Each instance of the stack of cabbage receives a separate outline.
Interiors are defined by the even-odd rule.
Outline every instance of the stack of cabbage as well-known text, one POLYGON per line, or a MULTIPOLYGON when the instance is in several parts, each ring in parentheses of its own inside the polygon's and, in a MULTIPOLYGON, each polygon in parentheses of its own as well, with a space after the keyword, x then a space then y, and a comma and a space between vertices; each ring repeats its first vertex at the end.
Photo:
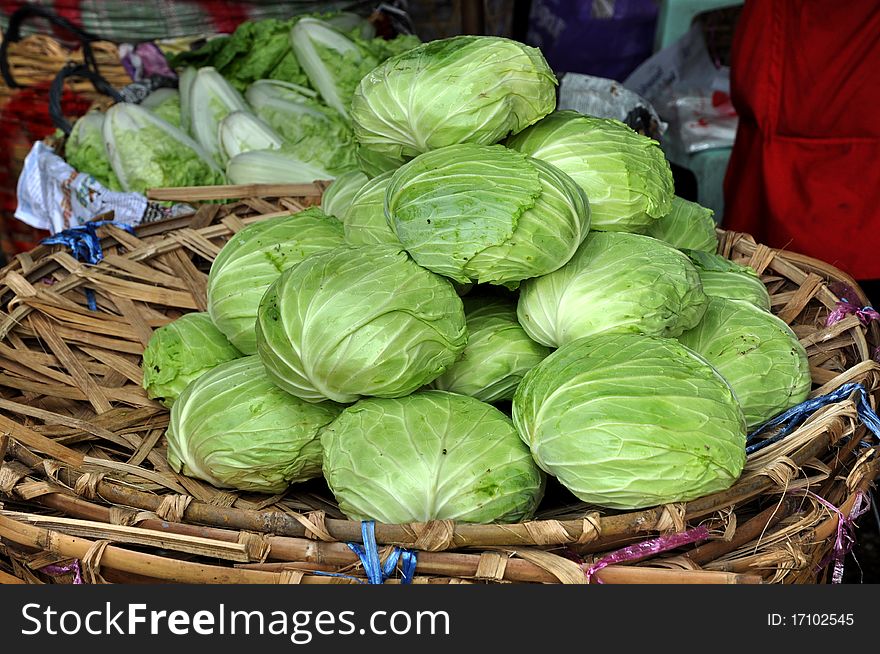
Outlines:
POLYGON ((328 180, 355 165, 355 143, 347 109, 360 78, 387 57, 419 44, 415 37, 403 35, 391 40, 375 38, 371 24, 355 15, 340 13, 318 17, 304 16, 285 21, 270 19, 242 24, 232 36, 215 39, 199 51, 179 55, 174 62, 183 66, 178 89, 159 88, 138 104, 120 103, 103 112, 93 110, 77 121, 66 144, 66 158, 75 169, 90 174, 106 188, 144 193, 149 188, 258 183, 307 183, 317 179, 328 180))
POLYGON ((323 206, 254 224, 234 234, 213 263, 208 280, 208 315, 216 330, 205 329, 201 318, 187 335, 182 319, 158 331, 143 360, 158 384, 150 392, 173 404, 167 436, 172 467, 224 487, 273 493, 322 473, 344 513, 352 518, 399 522, 450 519, 475 522, 520 521, 535 515, 549 473, 583 501, 617 510, 688 500, 729 487, 743 471, 746 429, 805 399, 811 382, 805 353, 789 326, 771 314, 768 294, 755 272, 717 256, 712 212, 675 196, 669 167, 658 144, 615 121, 555 110, 555 78, 538 50, 502 38, 466 36, 431 42, 388 59, 361 79, 350 106, 360 166, 339 176, 323 198, 323 206))

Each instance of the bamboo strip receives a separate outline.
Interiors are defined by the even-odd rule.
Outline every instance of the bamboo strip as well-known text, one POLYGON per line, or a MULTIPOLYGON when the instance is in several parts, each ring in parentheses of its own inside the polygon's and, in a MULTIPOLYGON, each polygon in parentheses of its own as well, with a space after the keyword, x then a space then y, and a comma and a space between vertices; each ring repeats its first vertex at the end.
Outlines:
POLYGON ((237 185, 220 185, 208 187, 189 187, 148 189, 146 193, 147 198, 151 200, 178 202, 195 202, 213 200, 224 200, 254 197, 269 197, 294 196, 320 198, 328 183, 317 182, 312 184, 259 184, 237 185))
POLYGON ((129 476, 143 479, 178 493, 186 493, 186 491, 174 478, 169 475, 128 464, 110 460, 106 461, 102 461, 93 457, 85 456, 83 460, 83 464, 82 469, 87 472, 112 472, 124 474, 129 476))
MULTIPOLYGON (((172 237, 194 252, 211 261, 219 254, 221 247, 219 247, 190 227, 179 230, 172 237)), ((275 209, 270 206, 270 211, 275 209)))
POLYGON ((81 350, 112 369, 117 371, 138 386, 141 386, 143 382, 143 374, 140 366, 136 365, 119 355, 97 347, 80 346, 81 350))
POLYGON ((58 336, 53 327, 45 317, 38 313, 34 313, 30 317, 33 328, 38 332, 58 359, 70 373, 76 386, 80 389, 98 413, 109 411, 112 407, 102 390, 83 367, 73 354, 63 339, 58 336))
MULTIPOLYGON (((0 386, 5 386, 24 391, 28 391, 42 395, 53 397, 85 401, 89 399, 87 395, 80 390, 69 386, 54 384, 45 384, 19 379, 0 373, 0 386)), ((116 388, 100 387, 102 392, 105 397, 135 406, 149 407, 160 406, 156 401, 147 398, 145 391, 139 387, 130 385, 123 388, 116 388)))
POLYGON ((0 511, 0 515, 25 523, 46 529, 55 530, 68 535, 100 540, 109 540, 121 543, 149 546, 196 555, 238 562, 247 562, 251 560, 245 545, 171 533, 160 533, 136 527, 104 524, 92 521, 36 515, 11 511, 0 511))
POLYGON ((77 468, 81 466, 83 462, 82 454, 58 444, 23 425, 17 423, 0 414, 0 430, 27 446, 77 468))
POLYGON ((119 296, 115 296, 113 300, 117 308, 128 323, 131 331, 126 336, 130 336, 131 332, 133 333, 144 348, 149 344, 153 332, 148 323, 143 319, 138 308, 134 302, 127 298, 119 296))
POLYGON ((9 585, 26 584, 26 582, 20 579, 0 570, 0 585, 9 585))
POLYGON ((858 317, 854 315, 850 315, 835 324, 812 333, 810 336, 800 339, 801 344, 806 348, 819 343, 829 340, 853 329, 859 327, 860 323, 858 317))
MULTIPOLYGON (((186 520, 202 524, 226 526, 251 531, 301 537, 306 535, 305 527, 293 517, 277 512, 267 513, 215 506, 194 501, 187 508, 184 514, 186 520)), ((522 524, 502 525, 480 525, 456 524, 446 548, 474 546, 521 545, 532 545, 532 537, 528 526, 522 524)), ((755 496, 773 485, 768 477, 755 477, 742 484, 738 484, 728 491, 699 499, 687 504, 686 519, 691 520, 711 514, 721 508, 755 496)), ((642 511, 600 518, 600 533, 606 537, 653 532, 662 515, 662 507, 642 511)), ((152 511, 158 509, 160 497, 116 484, 110 480, 103 480, 97 485, 100 495, 111 502, 152 511)), ((376 528, 377 543, 413 546, 418 537, 411 526, 378 524, 376 528)), ((330 535, 338 541, 360 541, 360 523, 343 520, 330 520, 325 521, 330 535)), ((556 544, 576 541, 582 535, 583 521, 561 521, 561 526, 570 539, 556 544)), ((803 449, 803 461, 808 460, 827 447, 827 435, 803 449)), ((72 471, 62 471, 61 479, 67 486, 74 487, 79 475, 72 471)), ((13 454, 27 465, 36 464, 33 457, 15 447, 13 454)))
MULTIPOLYGON (((220 583, 225 584, 248 583, 279 583, 280 575, 260 571, 207 565, 171 559, 127 550, 110 545, 102 552, 102 565, 151 577, 182 583, 220 583)), ((20 523, 0 514, 0 536, 13 542, 70 557, 82 560, 94 546, 96 542, 20 523)))
POLYGON ((686 554, 687 558, 698 564, 705 564, 754 540, 764 531, 772 528, 783 519, 790 515, 796 506, 796 501, 789 499, 775 505, 771 506, 738 528, 730 541, 714 541, 698 546, 686 554))
POLYGON ((97 265, 98 269, 109 274, 116 274, 120 271, 127 273, 131 278, 142 280, 148 280, 156 284, 177 290, 186 290, 186 284, 172 275, 161 272, 127 257, 113 254, 107 256, 97 265), (111 267, 116 270, 107 270, 111 267))
POLYGON ((186 284, 190 296, 193 300, 198 311, 207 311, 207 276, 197 270, 187 255, 180 249, 176 249, 171 252, 162 256, 162 258, 186 284))
POLYGON ((37 418, 51 424, 68 426, 78 431, 82 431, 107 440, 111 442, 116 442, 121 439, 113 433, 86 420, 79 419, 27 405, 0 399, 0 408, 17 414, 37 418))
POLYGON ((94 271, 88 270, 80 273, 81 277, 93 283, 111 295, 126 297, 133 300, 187 309, 199 309, 198 303, 190 293, 151 286, 135 282, 122 280, 94 271))
POLYGON ((61 324, 54 325, 54 332, 68 343, 74 343, 78 345, 84 345, 101 348, 107 350, 119 353, 142 355, 143 347, 137 342, 133 340, 124 340, 116 338, 110 338, 91 333, 84 332, 69 328, 61 324))
POLYGON ((787 305, 778 312, 777 316, 785 322, 789 324, 803 311, 809 301, 824 287, 822 278, 818 275, 811 272, 801 283, 799 288, 787 305))
MULTIPOLYGON (((283 562, 237 566, 243 568, 279 572, 290 567, 292 562, 302 569, 319 570, 335 570, 359 565, 359 558, 343 543, 326 543, 305 539, 271 536, 265 540, 269 546, 269 557, 283 562)), ((699 575, 682 575, 679 571, 639 566, 607 566, 596 575, 604 583, 761 583, 757 577, 705 572, 699 575)), ((475 578, 480 556, 476 554, 419 552, 417 569, 423 574, 475 578)), ((237 532, 208 527, 201 527, 150 519, 139 522, 139 534, 155 530, 167 534, 187 535, 184 542, 227 543, 237 542, 237 532)), ((92 519, 93 533, 80 535, 103 537, 112 534, 111 530, 102 531, 103 520, 109 519, 109 510, 69 496, 54 495, 41 498, 42 502, 68 512, 84 513, 92 519)), ((533 583, 556 583, 558 578, 526 560, 513 559, 508 562, 503 580, 533 583)), ((30 522, 48 527, 65 524, 51 518, 41 518, 30 522)))
POLYGON ((99 230, 103 230, 105 234, 122 245, 130 251, 138 249, 142 244, 141 240, 136 236, 123 229, 113 225, 107 225, 100 226, 99 230))

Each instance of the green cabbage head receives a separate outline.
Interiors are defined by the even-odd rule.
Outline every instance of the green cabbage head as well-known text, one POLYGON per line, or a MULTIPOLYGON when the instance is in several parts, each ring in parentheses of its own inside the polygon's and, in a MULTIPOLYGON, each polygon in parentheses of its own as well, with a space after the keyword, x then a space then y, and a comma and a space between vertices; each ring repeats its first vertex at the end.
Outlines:
POLYGON ((690 500, 727 489, 740 477, 745 461, 746 422, 735 396, 725 379, 705 360, 673 339, 627 334, 603 333, 573 341, 556 351, 528 373, 516 391, 512 411, 514 424, 540 467, 557 479, 581 500, 603 507, 627 510, 690 500))
POLYGON ((372 178, 363 185, 355 194, 347 210, 342 217, 345 233, 346 242, 352 245, 384 244, 400 246, 400 241, 386 220, 384 208, 386 191, 393 173, 389 171, 372 178))
POLYGON ((184 315, 154 331, 143 353, 143 386, 150 398, 159 399, 166 407, 170 407, 188 384, 220 364, 243 356, 213 323, 206 312, 196 312, 184 315))
POLYGON ((341 220, 351 203, 354 196, 368 181, 368 177, 362 172, 358 170, 350 170, 336 177, 323 193, 321 201, 321 207, 324 212, 341 220))
POLYGON ((256 329, 257 349, 272 380, 293 395, 316 402, 328 399, 343 403, 351 403, 364 396, 397 397, 409 394, 439 376, 454 361, 465 347, 467 336, 463 304, 449 281, 416 265, 400 247, 378 245, 372 246, 344 246, 312 255, 282 274, 261 299, 256 329))
POLYGON ((235 88, 213 67, 206 66, 199 69, 186 91, 188 95, 185 105, 190 113, 189 120, 190 130, 196 141, 219 163, 225 162, 225 154, 221 149, 219 139, 219 127, 222 120, 232 112, 249 112, 249 107, 242 94, 235 88))
POLYGON ((341 408, 331 403, 316 404, 305 402, 286 393, 268 379, 258 356, 247 356, 217 366, 188 386, 172 407, 167 433, 169 466, 177 472, 203 480, 217 487, 265 493, 281 493, 291 484, 320 476, 322 463, 320 430, 337 416, 341 408))
POLYGON ((181 128, 181 104, 180 93, 177 89, 162 87, 151 92, 140 104, 154 113, 155 115, 176 127, 181 128))
POLYGON ((672 201, 672 207, 669 213, 652 223, 646 230, 645 234, 666 242, 677 248, 701 251, 714 254, 718 245, 713 211, 698 204, 675 196, 672 201))
POLYGON ((508 417, 496 408, 471 397, 440 391, 421 391, 398 399, 367 398, 347 408, 322 433, 324 475, 342 511, 353 520, 378 520, 385 523, 404 523, 446 519, 472 523, 517 522, 529 520, 543 495, 544 476, 534 463, 508 417))
POLYGON ((322 103, 311 90, 276 80, 259 80, 248 87, 246 97, 256 114, 266 122, 283 140, 283 149, 288 153, 318 168, 325 169, 334 176, 356 166, 354 135, 350 124, 338 112, 322 103))
POLYGON ((755 271, 751 267, 734 262, 720 255, 690 250, 683 250, 691 259, 698 271, 704 291, 709 296, 748 301, 760 308, 770 312, 771 306, 771 301, 768 290, 755 271))
POLYGON ((532 339, 550 347, 559 347, 576 339, 605 331, 623 331, 655 336, 675 336, 699 323, 707 302, 697 270, 685 254, 654 238, 635 234, 592 231, 570 261, 558 271, 523 282, 517 308, 519 321, 532 339))
POLYGON ((149 110, 138 105, 127 103, 118 103, 107 109, 102 129, 105 145, 112 168, 124 190, 142 193, 151 188, 188 186, 208 186, 226 183, 224 174, 205 150, 184 132, 156 116, 149 110))
POLYGON ((361 146, 377 155, 378 159, 362 153, 362 159, 373 163, 388 162, 380 168, 385 170, 427 151, 459 143, 494 144, 536 122, 555 108, 557 80, 539 50, 509 39, 487 36, 458 36, 429 42, 385 61, 361 80, 352 100, 351 113, 356 138, 361 146))
POLYGON ((207 292, 208 311, 214 323, 242 353, 256 354, 255 324, 260 300, 267 289, 284 271, 313 253, 333 248, 344 243, 342 225, 338 220, 323 213, 319 208, 312 207, 303 211, 254 223, 235 234, 224 246, 212 264, 208 279, 207 292))
POLYGON ((119 180, 113 170, 106 149, 102 132, 104 120, 104 114, 96 110, 91 110, 77 120, 65 144, 65 156, 68 163, 79 172, 90 175, 107 189, 115 191, 122 190, 119 180))
POLYGON ((468 332, 468 343, 458 360, 430 385, 434 388, 471 396, 486 402, 496 402, 502 400, 512 400, 516 388, 526 373, 550 354, 550 349, 535 342, 527 335, 517 320, 515 303, 501 298, 493 299, 465 296, 463 300, 468 332))
POLYGON ((570 175, 586 194, 592 210, 592 229, 605 231, 641 232, 671 211, 674 189, 670 165, 657 142, 636 132, 621 122, 613 119, 586 116, 570 110, 554 112, 531 127, 508 139, 507 145, 525 154, 551 163, 570 175))
POLYGON ((397 170, 391 178, 385 196, 386 219, 403 246, 419 265, 461 283, 473 282, 517 286, 521 280, 548 274, 566 263, 586 236, 590 226, 591 210, 584 194, 568 175, 553 166, 501 146, 466 143, 442 148, 420 155, 397 170))
POLYGON ((711 297, 702 321, 693 329, 685 332, 678 337, 683 344, 700 354, 716 368, 731 385, 742 407, 749 427, 754 427, 808 398, 811 386, 811 375, 806 351, 790 327, 778 317, 745 301, 711 297))

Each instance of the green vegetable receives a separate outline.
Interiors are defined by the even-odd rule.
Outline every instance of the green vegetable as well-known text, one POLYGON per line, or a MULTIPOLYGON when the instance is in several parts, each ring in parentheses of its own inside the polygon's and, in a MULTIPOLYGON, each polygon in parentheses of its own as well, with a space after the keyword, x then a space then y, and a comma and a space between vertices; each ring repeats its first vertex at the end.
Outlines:
POLYGON ((65 154, 67 162, 78 171, 90 175, 98 182, 109 190, 118 191, 122 190, 119 180, 113 170, 106 150, 102 131, 105 118, 103 113, 93 110, 78 118, 65 144, 65 154))
POLYGON ((719 255, 693 250, 684 250, 696 267, 699 273, 704 292, 709 296, 748 301, 758 307, 767 311, 771 310, 771 301, 768 290, 755 271, 748 266, 738 264, 719 255))
POLYGON ((230 159, 243 152, 254 150, 273 150, 282 148, 283 140, 263 121, 248 111, 236 111, 227 115, 219 124, 219 145, 224 159, 230 159))
POLYGON ((202 186, 221 184, 225 182, 224 175, 210 156, 192 139, 186 134, 139 105, 118 102, 107 110, 102 131, 111 165, 124 190, 144 193, 147 189, 163 187, 202 186))
POLYGON ((352 520, 378 520, 385 523, 401 523, 452 520, 471 523, 516 522, 527 520, 532 516, 543 494, 544 478, 520 440, 509 418, 493 407, 470 397, 439 391, 424 391, 396 399, 365 399, 347 408, 323 431, 321 438, 324 460, 324 475, 343 512, 352 520))
POLYGON ((140 104, 154 113, 155 115, 178 128, 181 128, 181 100, 179 90, 170 88, 158 88, 150 93, 140 104))
POLYGON ((400 246, 399 240, 387 222, 384 209, 385 197, 392 173, 387 172, 373 178, 366 182, 354 196, 349 207, 342 217, 344 225, 346 242, 352 245, 384 244, 400 246))
POLYGON ((379 172, 390 169, 424 152, 459 143, 493 144, 537 121, 555 108, 557 80, 539 50, 505 38, 485 36, 459 36, 423 44, 389 59, 361 79, 352 101, 351 115, 357 140, 371 155, 360 155, 371 163, 386 162, 376 168, 379 172))
POLYGON ((746 425, 736 397, 725 379, 705 360, 673 339, 604 333, 573 341, 557 350, 529 372, 516 391, 512 411, 514 424, 540 467, 555 477, 581 500, 603 507, 628 510, 693 499, 729 488, 739 478, 745 462, 746 425))
POLYGON ((585 192, 591 206, 593 230, 639 232, 648 228, 657 220, 671 212, 674 193, 671 168, 657 142, 636 132, 618 120, 585 116, 574 111, 555 112, 508 140, 507 145, 525 154, 551 163, 570 175, 585 192))
POLYGON ((516 305, 507 300, 465 296, 464 303, 468 336, 467 346, 458 359, 439 377, 432 382, 431 387, 474 397, 485 402, 513 399, 514 391, 526 373, 549 355, 551 350, 531 340, 517 321, 516 305))
POLYGON ((177 54, 169 59, 173 67, 193 66, 198 67, 213 66, 236 88, 242 92, 252 81, 265 78, 279 79, 304 85, 309 82, 292 52, 289 41, 289 34, 294 20, 284 21, 270 18, 256 21, 247 21, 240 24, 231 36, 212 39, 199 50, 177 54))
POLYGON ((188 384, 219 364, 241 357, 240 353, 215 326, 206 312, 196 312, 184 315, 170 323, 155 330, 142 354, 143 386, 150 398, 160 400, 166 407, 170 407, 188 384))
POLYGON ((191 121, 191 113, 190 100, 192 87, 197 75, 197 69, 193 67, 188 67, 180 73, 178 81, 180 110, 180 129, 190 135, 192 126, 191 121))
POLYGON ((745 301, 711 297, 702 321, 693 329, 685 332, 678 337, 682 343, 701 355, 718 370, 730 384, 742 407, 749 428, 756 426, 806 399, 812 386, 808 359, 805 350, 790 327, 778 317, 745 301))
POLYGON ((314 92, 298 86, 270 80, 259 80, 247 88, 246 97, 256 113, 284 140, 284 149, 303 161, 314 164, 335 174, 347 171, 356 167, 355 146, 351 127, 339 113, 323 104, 314 97, 314 92))
POLYGON ((368 177, 362 172, 358 170, 350 170, 338 176, 325 190, 322 196, 321 207, 328 215, 332 215, 341 220, 347 211, 355 194, 367 183, 368 177))
POLYGON ((521 280, 548 274, 568 262, 590 227, 590 208, 582 192, 570 177, 553 166, 498 145, 490 146, 469 143, 449 146, 420 155, 397 170, 391 178, 386 192, 385 209, 388 222, 404 247, 421 266, 461 283, 474 282, 516 286, 521 280))
POLYGON ((343 244, 343 232, 341 223, 314 207, 290 215, 267 219, 250 225, 238 232, 227 242, 213 262, 208 278, 207 291, 208 311, 216 325, 239 350, 246 354, 256 354, 256 339, 254 328, 260 300, 267 289, 284 271, 312 254, 343 244))
POLYGON ((284 150, 264 149, 242 152, 231 158, 226 165, 226 175, 230 184, 287 184, 310 183, 317 180, 332 180, 334 176, 320 167, 304 161, 284 150))
POLYGON ((198 70, 188 90, 187 106, 190 113, 189 123, 192 134, 205 150, 219 162, 225 161, 220 147, 219 138, 219 125, 226 116, 235 111, 248 112, 249 108, 240 92, 233 87, 213 67, 205 67, 198 70))
POLYGON ((463 306, 450 282, 418 266, 398 247, 377 245, 356 247, 344 246, 313 255, 286 271, 268 290, 260 302, 256 331, 258 351, 272 380, 293 395, 312 401, 329 399, 346 404, 365 396, 397 397, 409 394, 439 376, 461 354, 467 339, 463 306))
MULTIPOLYGON (((232 35, 213 38, 198 50, 176 54, 169 58, 173 68, 214 66, 235 88, 242 91, 251 83, 260 79, 274 79, 304 85, 308 85, 308 80, 290 46, 290 30, 297 21, 304 17, 310 16, 321 19, 332 27, 355 39, 372 39, 376 33, 371 23, 356 14, 344 12, 329 12, 321 14, 302 14, 285 21, 271 18, 240 23, 232 35)), ((405 45, 407 39, 398 38, 388 42, 389 55, 405 45)))
POLYGON ((296 23, 290 33, 290 43, 297 59, 308 77, 311 84, 320 93, 325 103, 347 119, 352 96, 361 78, 379 63, 379 59, 370 50, 323 21, 312 18, 303 18, 296 23))
POLYGON ((570 261, 558 271, 523 283, 518 305, 518 318, 526 332, 534 341, 552 347, 559 347, 576 339, 605 331, 631 332, 655 336, 675 336, 699 323, 708 301, 702 289, 698 272, 686 255, 663 242, 643 235, 592 231, 570 261))
POLYGON ((713 218, 714 212, 710 209, 703 207, 696 203, 674 196, 672 202, 672 208, 670 212, 652 223, 645 232, 648 235, 666 242, 677 248, 701 251, 714 254, 718 245, 716 233, 716 224, 713 218))
POLYGON ((393 172, 403 164, 403 160, 385 156, 359 145, 356 148, 356 156, 358 168, 369 177, 375 177, 387 172, 393 172))
POLYGON ((247 356, 219 365, 189 385, 173 405, 166 435, 168 442, 168 463, 174 471, 206 481, 216 487, 267 493, 282 493, 290 484, 321 476, 322 457, 319 437, 321 429, 335 418, 341 408, 331 403, 313 404, 295 398, 272 384, 267 377, 258 356, 247 356))

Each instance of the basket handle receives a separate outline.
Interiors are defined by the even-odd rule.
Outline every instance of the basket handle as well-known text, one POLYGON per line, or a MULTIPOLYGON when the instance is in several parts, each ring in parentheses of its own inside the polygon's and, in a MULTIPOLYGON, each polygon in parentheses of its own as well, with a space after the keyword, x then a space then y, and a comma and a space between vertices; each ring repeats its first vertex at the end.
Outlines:
POLYGON ((17 83, 12 75, 8 59, 8 45, 21 40, 21 26, 28 18, 43 18, 73 34, 80 41, 83 51, 83 56, 85 64, 94 70, 98 70, 96 61, 91 46, 91 42, 101 40, 99 37, 84 30, 67 19, 57 15, 47 8, 31 4, 25 4, 14 12, 10 17, 7 29, 0 44, 0 73, 7 85, 11 88, 23 88, 17 83))
POLYGON ((64 117, 61 102, 63 94, 64 81, 70 77, 84 78, 90 80, 97 91, 112 98, 116 103, 123 100, 121 94, 105 79, 95 70, 91 69, 87 64, 78 64, 71 62, 61 69, 52 82, 49 91, 48 107, 50 116, 54 125, 63 131, 68 136, 72 129, 71 123, 64 117))

